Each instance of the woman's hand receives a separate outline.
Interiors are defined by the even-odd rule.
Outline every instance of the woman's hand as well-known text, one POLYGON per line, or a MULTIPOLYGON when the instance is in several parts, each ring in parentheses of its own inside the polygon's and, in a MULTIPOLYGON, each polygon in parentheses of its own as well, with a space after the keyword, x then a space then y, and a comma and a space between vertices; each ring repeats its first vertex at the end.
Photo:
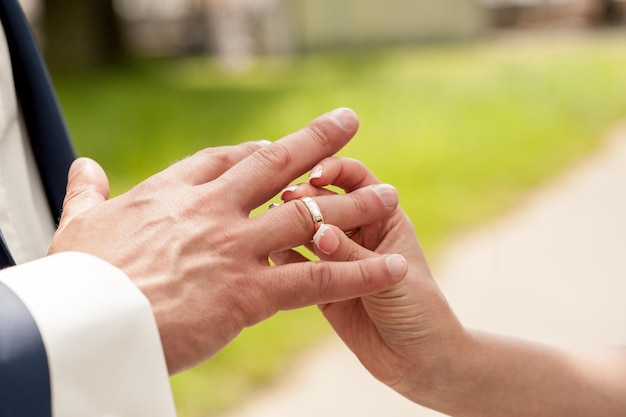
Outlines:
MULTIPOLYGON (((427 390, 441 372, 456 338, 464 332, 434 281, 409 218, 397 204, 397 192, 392 186, 381 184, 363 164, 355 160, 340 158, 327 158, 311 170, 310 182, 289 187, 283 192, 283 200, 289 201, 308 195, 322 201, 335 193, 323 188, 331 185, 344 189, 346 205, 355 204, 354 212, 358 212, 361 217, 340 226, 324 226, 316 236, 313 249, 320 258, 329 261, 351 261, 395 253, 402 254, 409 264, 406 278, 395 285, 380 292, 355 299, 324 304, 319 307, 339 335, 371 373, 380 380, 413 400, 419 400, 416 395, 427 390), (368 204, 361 204, 358 197, 366 190, 375 190, 381 201, 393 209, 388 216, 369 222, 365 221, 368 204), (350 239, 341 230, 355 229, 350 239)), ((297 262, 305 260, 293 251, 272 255, 277 262, 297 262)))
MULTIPOLYGON (((379 292, 350 300, 328 303, 320 306, 325 316, 340 336, 374 376, 411 400, 453 416, 587 416, 591 415, 620 416, 624 414, 626 399, 623 381, 626 375, 626 355, 623 348, 585 351, 573 351, 463 328, 432 278, 410 221, 400 208, 396 207, 388 216, 363 223, 350 240, 342 231, 347 225, 321 227, 314 239, 315 245, 311 247, 322 259, 332 262, 364 259, 386 253, 399 253, 408 261, 407 277, 395 285, 379 292)), ((312 169, 310 183, 288 187, 282 195, 288 201, 308 194, 320 202, 334 193, 324 188, 329 185, 337 186, 347 191, 346 201, 361 206, 353 196, 375 188, 382 201, 391 206, 398 202, 394 187, 378 185, 378 180, 358 161, 330 157, 312 169)), ((293 252, 272 255, 285 262, 304 261, 293 252)), ((356 220, 350 227, 358 227, 356 220)))

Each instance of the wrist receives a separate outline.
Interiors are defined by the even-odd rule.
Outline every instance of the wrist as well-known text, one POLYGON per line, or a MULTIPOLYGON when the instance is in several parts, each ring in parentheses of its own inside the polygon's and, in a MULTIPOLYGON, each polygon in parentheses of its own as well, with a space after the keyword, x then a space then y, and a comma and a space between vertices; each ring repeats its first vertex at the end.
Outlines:
POLYGON ((467 329, 461 324, 453 313, 449 310, 440 313, 449 317, 440 320, 427 338, 420 342, 419 352, 412 354, 406 361, 411 361, 404 374, 407 377, 400 380, 394 389, 416 403, 435 409, 441 409, 440 405, 442 402, 453 401, 454 394, 463 383, 466 378, 465 360, 472 350, 474 335, 472 330, 467 329))

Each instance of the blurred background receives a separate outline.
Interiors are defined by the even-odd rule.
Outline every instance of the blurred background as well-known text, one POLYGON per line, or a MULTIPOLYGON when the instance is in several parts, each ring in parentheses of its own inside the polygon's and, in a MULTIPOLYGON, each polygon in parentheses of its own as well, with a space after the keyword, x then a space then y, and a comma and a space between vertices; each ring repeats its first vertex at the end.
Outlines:
MULTIPOLYGON (((382 181, 398 186, 402 205, 411 216, 429 257, 434 255, 446 237, 519 204, 529 190, 599 146, 606 132, 626 117, 626 0, 245 0, 22 0, 44 50, 78 152, 102 162, 116 195, 155 172, 201 148, 263 138, 274 140, 303 126, 314 117, 337 106, 352 106, 362 118, 361 131, 342 153, 366 162, 382 181)), ((241 404, 252 392, 270 383, 300 351, 331 334, 314 307, 296 312, 285 312, 245 332, 223 352, 200 367, 171 379, 180 416, 210 416, 241 404)))

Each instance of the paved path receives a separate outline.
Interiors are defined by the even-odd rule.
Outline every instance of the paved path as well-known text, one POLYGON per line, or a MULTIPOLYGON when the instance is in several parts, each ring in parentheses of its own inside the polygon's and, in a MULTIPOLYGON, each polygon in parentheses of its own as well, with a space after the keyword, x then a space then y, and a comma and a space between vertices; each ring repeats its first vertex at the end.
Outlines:
MULTIPOLYGON (((469 326, 564 345, 598 345, 626 343, 626 125, 609 137, 606 146, 597 153, 526 197, 517 210, 495 221, 453 239, 441 256, 431 262, 435 274, 451 304, 463 322, 469 326)), ((305 355, 282 380, 227 417, 379 417, 422 417, 443 415, 412 404, 373 379, 346 348, 334 337, 305 355)))

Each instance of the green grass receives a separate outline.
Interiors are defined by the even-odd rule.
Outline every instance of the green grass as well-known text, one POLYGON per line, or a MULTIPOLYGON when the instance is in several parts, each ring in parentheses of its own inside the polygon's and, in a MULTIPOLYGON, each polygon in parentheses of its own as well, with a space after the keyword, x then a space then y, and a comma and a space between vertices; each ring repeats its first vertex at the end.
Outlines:
MULTIPOLYGON (((358 136, 342 153, 365 161, 382 180, 398 186, 402 204, 412 218, 428 254, 433 254, 446 235, 491 217, 519 203, 525 192, 593 149, 612 125, 626 118, 626 43, 618 36, 575 37, 552 40, 545 38, 478 44, 450 45, 325 54, 260 61, 252 71, 236 75, 223 74, 215 63, 201 59, 146 61, 103 72, 55 79, 79 153, 97 158, 109 173, 116 194, 154 172, 200 148, 261 138, 276 139, 297 129, 317 115, 338 106, 353 107, 363 122, 358 136)), ((295 312, 286 312, 244 333, 224 351, 201 367, 171 379, 181 417, 208 415, 239 403, 279 371, 293 354, 328 333, 328 328, 313 308, 295 312)))

